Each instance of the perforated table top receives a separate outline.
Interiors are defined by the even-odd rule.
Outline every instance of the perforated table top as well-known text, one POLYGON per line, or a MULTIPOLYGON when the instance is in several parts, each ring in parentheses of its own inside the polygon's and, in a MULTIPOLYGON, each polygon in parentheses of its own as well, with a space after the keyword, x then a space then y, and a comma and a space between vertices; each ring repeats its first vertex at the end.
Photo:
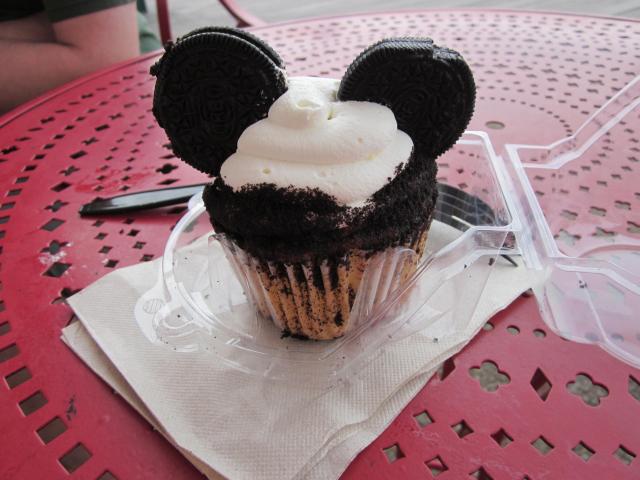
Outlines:
MULTIPOLYGON (((115 268, 158 257, 183 207, 105 218, 79 218, 77 208, 95 197, 202 181, 202 176, 173 157, 150 111, 154 82, 147 72, 157 55, 150 55, 69 84, 0 119, 0 413, 0 478, 173 479, 201 478, 198 472, 118 396, 89 370, 60 341, 60 330, 72 319, 64 298, 115 268)), ((531 479, 640 479, 640 373, 595 347, 568 342, 550 333, 540 319, 534 299, 523 297, 490 321, 476 339, 456 357, 449 360, 384 433, 353 461, 343 478, 531 479)), ((471 129, 487 129, 498 148, 505 142, 546 144, 573 131, 606 99, 640 72, 640 24, 631 20, 505 11, 442 10, 362 15, 293 22, 254 30, 283 55, 290 73, 339 77, 355 55, 369 44, 385 36, 427 35, 462 52, 471 65, 478 84, 478 101, 471 129)), ((640 209, 640 188, 630 199, 615 198, 615 183, 604 184, 612 199, 622 201, 631 216, 640 209)), ((578 177, 565 181, 567 194, 578 191, 582 181, 578 177)), ((619 163, 599 164, 603 181, 619 163)), ((632 131, 625 141, 637 144, 639 136, 632 131)), ((627 161, 626 167, 637 175, 638 165, 627 161)), ((544 192, 544 181, 535 187, 544 192)))

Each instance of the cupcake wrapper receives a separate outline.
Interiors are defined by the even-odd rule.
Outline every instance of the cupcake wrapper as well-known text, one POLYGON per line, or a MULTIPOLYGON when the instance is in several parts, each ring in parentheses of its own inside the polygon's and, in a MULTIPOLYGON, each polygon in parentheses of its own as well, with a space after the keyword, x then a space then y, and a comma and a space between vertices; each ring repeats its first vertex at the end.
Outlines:
POLYGON ((424 251, 428 232, 428 226, 405 245, 374 254, 370 251, 354 250, 342 257, 295 263, 287 263, 260 260, 245 252, 225 235, 216 235, 224 249, 227 257, 244 287, 249 300, 261 315, 270 319, 286 334, 302 338, 321 340, 337 338, 364 323, 375 305, 382 302, 414 273, 419 259, 424 251))

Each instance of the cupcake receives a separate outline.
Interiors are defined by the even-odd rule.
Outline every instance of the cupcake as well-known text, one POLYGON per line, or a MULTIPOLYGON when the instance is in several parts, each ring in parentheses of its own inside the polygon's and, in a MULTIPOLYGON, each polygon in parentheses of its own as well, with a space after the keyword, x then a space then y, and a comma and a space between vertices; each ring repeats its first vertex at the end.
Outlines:
MULTIPOLYGON (((262 315, 270 318, 287 335, 322 340, 340 337, 352 327, 352 311, 366 267, 377 254, 405 246, 422 255, 436 202, 436 158, 452 146, 464 131, 474 110, 475 87, 470 69, 459 54, 423 38, 386 39, 367 48, 352 63, 341 80, 311 77, 288 77, 281 59, 269 46, 252 35, 236 29, 215 27, 197 30, 168 46, 165 54, 151 70, 157 78, 153 111, 160 125, 165 129, 176 154, 189 164, 215 177, 202 194, 214 231, 223 234, 231 262, 245 280, 251 298, 262 315)), ((402 266, 405 279, 416 266, 413 261, 402 266)))

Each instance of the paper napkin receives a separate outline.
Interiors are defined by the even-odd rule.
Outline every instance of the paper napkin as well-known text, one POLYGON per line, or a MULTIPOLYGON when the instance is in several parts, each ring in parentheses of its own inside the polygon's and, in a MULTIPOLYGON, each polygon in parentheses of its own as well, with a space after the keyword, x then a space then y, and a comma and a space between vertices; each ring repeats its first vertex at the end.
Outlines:
MULTIPOLYGON (((517 268, 500 261, 493 266, 485 291, 470 320, 456 329, 440 324, 401 340, 387 348, 350 381, 328 390, 324 382, 310 376, 305 383, 290 384, 262 379, 230 368, 209 352, 178 352, 150 343, 140 330, 133 314, 136 300, 153 286, 159 274, 160 264, 158 260, 116 270, 67 300, 80 321, 63 329, 63 340, 103 379, 117 391, 208 477, 215 478, 220 474, 231 479, 337 479, 357 454, 382 432, 424 385, 442 362, 464 347, 490 317, 542 278, 521 265, 517 268)), ((460 235, 459 231, 434 221, 430 233, 428 248, 433 251, 460 235)))

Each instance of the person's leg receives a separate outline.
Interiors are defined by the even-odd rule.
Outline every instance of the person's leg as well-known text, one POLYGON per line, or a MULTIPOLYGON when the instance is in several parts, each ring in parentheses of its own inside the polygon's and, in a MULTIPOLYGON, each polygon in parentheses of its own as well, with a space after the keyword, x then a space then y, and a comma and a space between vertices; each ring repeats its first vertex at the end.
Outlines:
POLYGON ((5 40, 29 42, 48 42, 53 41, 55 37, 51 23, 44 12, 40 12, 29 16, 13 20, 9 20, 0 22, 0 40, 5 40))

